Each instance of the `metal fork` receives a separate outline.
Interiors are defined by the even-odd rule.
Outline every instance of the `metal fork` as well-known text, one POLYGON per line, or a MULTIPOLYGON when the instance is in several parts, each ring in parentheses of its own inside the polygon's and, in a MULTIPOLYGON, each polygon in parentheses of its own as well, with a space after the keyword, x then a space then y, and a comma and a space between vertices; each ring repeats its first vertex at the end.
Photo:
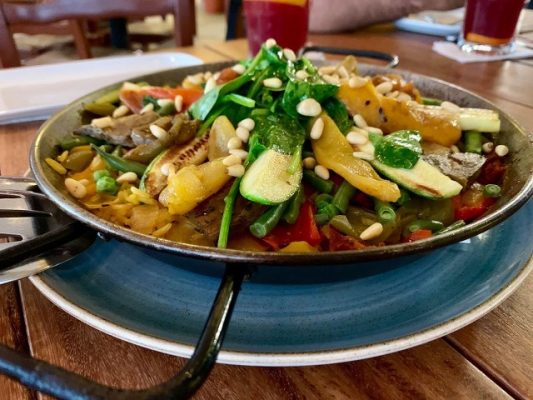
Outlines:
POLYGON ((46 196, 39 192, 36 184, 32 179, 26 178, 0 177, 0 236, 3 240, 0 244, 0 284, 20 279, 38 273, 62 263, 72 258, 90 246, 95 237, 95 233, 80 223, 71 219, 57 208, 46 196))

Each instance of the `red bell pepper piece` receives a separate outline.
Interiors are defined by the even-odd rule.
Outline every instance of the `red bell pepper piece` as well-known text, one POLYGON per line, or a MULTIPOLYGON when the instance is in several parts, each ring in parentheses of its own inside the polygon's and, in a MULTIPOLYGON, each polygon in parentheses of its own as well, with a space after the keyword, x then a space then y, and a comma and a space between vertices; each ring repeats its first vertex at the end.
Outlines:
POLYGON ((167 99, 174 100, 177 95, 181 95, 183 98, 183 107, 182 111, 185 111, 188 107, 202 96, 203 92, 201 89, 187 89, 179 87, 175 88, 153 87, 149 86, 147 87, 143 87, 136 89, 129 89, 121 90, 120 95, 120 100, 131 110, 138 114, 143 107, 143 97, 150 96, 157 99, 167 99))
POLYGON ((454 206, 454 214, 455 220, 463 220, 466 222, 470 222, 478 218, 485 213, 490 206, 494 204, 496 200, 493 198, 484 197, 480 202, 472 205, 467 205, 462 202, 461 196, 457 196, 452 199, 454 206))
POLYGON ((343 234, 339 232, 335 229, 330 226, 329 229, 329 247, 328 247, 330 251, 355 250, 360 250, 366 248, 367 246, 355 238, 343 234))
POLYGON ((428 238, 432 236, 432 231, 428 229, 419 229, 409 234, 404 240, 406 242, 411 242, 428 238))
POLYGON ((321 240, 321 236, 314 218, 314 211, 312 203, 309 201, 305 201, 302 206, 297 220, 293 225, 281 223, 269 234, 262 239, 265 242, 275 250, 285 246, 294 241, 305 241, 312 246, 316 246, 320 244, 321 240))

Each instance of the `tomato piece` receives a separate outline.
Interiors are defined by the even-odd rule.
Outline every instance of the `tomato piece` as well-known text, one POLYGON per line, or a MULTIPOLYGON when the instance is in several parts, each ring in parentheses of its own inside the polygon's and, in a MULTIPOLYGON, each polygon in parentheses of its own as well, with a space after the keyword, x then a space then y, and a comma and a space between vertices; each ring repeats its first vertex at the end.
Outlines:
POLYGON ((355 238, 350 236, 345 235, 330 226, 329 233, 329 244, 328 249, 331 251, 356 250, 360 250, 366 248, 366 245, 355 238))
POLYGON ((183 96, 183 107, 182 111, 185 111, 188 107, 202 96, 203 92, 202 90, 193 88, 187 89, 179 87, 175 88, 170 88, 150 86, 134 89, 129 89, 121 90, 120 95, 120 100, 131 110, 138 114, 143 107, 143 97, 150 96, 157 99, 167 99, 174 100, 177 95, 183 96))
POLYGON ((222 70, 217 80, 216 79, 216 84, 219 85, 223 84, 235 79, 239 76, 241 76, 235 71, 234 71, 232 67, 229 67, 222 70))
POLYGON ((428 238, 432 236, 432 231, 428 229, 419 229, 409 234, 404 240, 406 242, 411 242, 420 240, 428 238))
POLYGON ((306 201, 302 206, 298 218, 294 224, 290 225, 285 223, 281 223, 269 234, 262 239, 265 242, 275 250, 290 244, 291 242, 304 241, 308 243, 312 246, 316 246, 320 244, 321 240, 321 236, 314 218, 314 211, 312 203, 310 201, 306 201))
POLYGON ((466 222, 470 222, 478 218, 484 214, 488 209, 488 208, 494 204, 496 200, 493 198, 484 197, 480 199, 477 203, 473 204, 466 204, 463 200, 462 196, 457 196, 452 199, 454 206, 454 214, 455 220, 463 220, 466 222))

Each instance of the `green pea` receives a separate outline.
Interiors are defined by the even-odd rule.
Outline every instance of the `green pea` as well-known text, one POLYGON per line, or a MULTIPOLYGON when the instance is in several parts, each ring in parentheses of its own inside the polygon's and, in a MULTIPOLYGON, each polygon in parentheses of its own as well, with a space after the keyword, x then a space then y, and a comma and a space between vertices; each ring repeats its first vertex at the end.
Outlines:
POLYGON ((95 182, 102 178, 103 177, 109 177, 110 175, 109 171, 107 170, 98 170, 93 172, 93 178, 95 182))
POLYGON ((96 188, 97 192, 104 193, 115 194, 118 190, 118 184, 115 179, 109 176, 101 176, 96 182, 96 188))

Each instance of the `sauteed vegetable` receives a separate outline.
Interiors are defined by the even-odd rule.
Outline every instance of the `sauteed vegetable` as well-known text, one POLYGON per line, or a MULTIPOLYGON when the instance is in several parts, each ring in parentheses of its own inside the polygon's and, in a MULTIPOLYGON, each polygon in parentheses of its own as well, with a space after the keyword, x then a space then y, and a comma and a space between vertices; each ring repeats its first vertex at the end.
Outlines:
POLYGON ((507 146, 498 143, 499 115, 491 110, 464 108, 449 102, 422 97, 415 85, 394 74, 360 76, 355 58, 347 57, 342 63, 319 68, 269 39, 253 59, 226 69, 189 76, 177 87, 156 87, 143 82, 127 83, 83 108, 90 121, 60 143, 58 155, 45 160, 51 168, 65 177, 65 187, 81 204, 98 216, 135 231, 179 242, 251 250, 298 252, 352 250, 424 239, 456 229, 482 216, 500 195, 506 169, 507 146))

